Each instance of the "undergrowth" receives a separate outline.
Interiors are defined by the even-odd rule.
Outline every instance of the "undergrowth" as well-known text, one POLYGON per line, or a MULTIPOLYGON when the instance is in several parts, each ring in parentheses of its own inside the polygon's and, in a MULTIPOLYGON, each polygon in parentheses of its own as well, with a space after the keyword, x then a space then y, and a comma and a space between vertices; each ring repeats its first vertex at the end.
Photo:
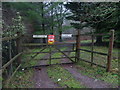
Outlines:
MULTIPOLYGON (((29 59, 31 60, 28 59, 32 57, 30 56, 34 56, 36 54, 24 54, 22 57, 22 65, 23 69, 16 72, 15 76, 13 77, 15 78, 12 78, 10 83, 8 84, 8 88, 34 88, 34 83, 31 78, 33 78, 34 70, 32 69, 24 70, 24 67, 31 66, 32 66, 36 65, 39 61, 40 57, 41 59, 44 55, 45 57, 45 54, 40 54, 42 53, 38 54, 34 59, 29 59), (38 60, 33 60, 35 59, 39 59, 38 60)), ((35 52, 40 51, 40 49, 33 49, 30 51, 35 52)), ((47 49, 43 50, 46 51, 47 51, 47 49)))

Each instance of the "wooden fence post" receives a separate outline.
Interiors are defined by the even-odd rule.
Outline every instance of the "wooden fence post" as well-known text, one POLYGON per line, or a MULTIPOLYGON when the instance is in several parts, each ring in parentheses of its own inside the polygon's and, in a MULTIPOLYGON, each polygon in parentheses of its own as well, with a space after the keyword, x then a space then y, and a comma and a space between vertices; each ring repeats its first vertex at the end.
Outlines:
POLYGON ((76 41, 76 57, 75 62, 79 62, 78 61, 80 57, 80 50, 79 52, 80 46, 80 31, 79 29, 77 34, 76 41))
POLYGON ((74 43, 72 46, 72 50, 74 51, 74 43))
POLYGON ((49 47, 49 65, 51 65, 51 44, 49 47))
POLYGON ((91 54, 91 66, 93 66, 93 57, 94 45, 94 35, 92 35, 92 41, 91 54))
POLYGON ((107 66, 106 71, 109 72, 111 68, 111 66, 112 54, 114 41, 114 30, 110 30, 110 36, 111 34, 109 41, 110 39, 109 43, 109 47, 107 60, 107 66))
MULTIPOLYGON (((20 32, 17 32, 17 34, 18 38, 16 39, 17 49, 17 50, 19 54, 22 50, 21 45, 21 37, 18 36, 20 36, 20 32)), ((19 55, 18 59, 18 63, 21 64, 21 57, 19 55)))
MULTIPOLYGON (((12 56, 12 46, 11 43, 12 45, 12 40, 9 40, 9 60, 11 60, 12 56)), ((9 78, 12 74, 13 72, 13 68, 12 64, 13 66, 12 62, 9 67, 9 76, 8 74, 9 78)))

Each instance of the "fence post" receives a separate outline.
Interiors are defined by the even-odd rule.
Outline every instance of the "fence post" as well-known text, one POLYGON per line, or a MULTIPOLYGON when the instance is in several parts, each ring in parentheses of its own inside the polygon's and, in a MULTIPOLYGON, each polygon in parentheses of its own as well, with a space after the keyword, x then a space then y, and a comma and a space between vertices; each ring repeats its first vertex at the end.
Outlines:
POLYGON ((93 55, 94 43, 94 35, 92 33, 92 42, 91 46, 92 44, 91 51, 91 66, 93 66, 93 55))
POLYGON ((79 29, 77 34, 76 41, 76 57, 75 62, 79 62, 78 61, 80 57, 80 50, 79 52, 80 46, 80 31, 79 29))
POLYGON ((106 71, 109 72, 111 68, 111 66, 112 54, 114 41, 114 30, 110 30, 110 36, 111 34, 109 41, 109 47, 107 60, 107 66, 106 71))
MULTIPOLYGON (((12 40, 9 40, 9 60, 11 60, 12 56, 12 46, 11 43, 12 45, 12 40)), ((12 62, 9 67, 9 76, 8 74, 9 78, 12 74, 13 72, 13 68, 12 64, 13 66, 12 62)), ((10 35, 10 37, 11 37, 11 36, 10 35)))
POLYGON ((49 65, 51 65, 51 44, 49 47, 49 65))
MULTIPOLYGON (((20 32, 17 32, 18 39, 17 37, 16 41, 17 47, 17 51, 19 54, 22 50, 21 45, 21 37, 18 36, 20 36, 20 32)), ((21 57, 19 55, 18 60, 18 64, 21 64, 21 57)))

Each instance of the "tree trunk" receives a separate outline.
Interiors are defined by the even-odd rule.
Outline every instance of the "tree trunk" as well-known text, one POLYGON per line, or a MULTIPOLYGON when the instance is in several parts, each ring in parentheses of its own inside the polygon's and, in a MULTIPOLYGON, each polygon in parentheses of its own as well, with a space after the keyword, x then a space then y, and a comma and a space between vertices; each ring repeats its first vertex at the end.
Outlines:
POLYGON ((97 36, 96 39, 96 43, 97 45, 101 45, 103 43, 102 40, 102 36, 97 36))
POLYGON ((59 41, 62 42, 62 36, 61 38, 62 32, 63 31, 59 31, 59 36, 60 34, 59 39, 59 41))
MULTIPOLYGON (((53 23, 54 19, 53 21, 54 17, 53 19, 53 5, 52 7, 51 16, 52 20, 51 31, 52 29, 51 33, 53 33, 54 26, 53 23)), ((53 2, 50 3, 53 4, 53 2)))
MULTIPOLYGON (((44 34, 45 34, 45 30, 44 19, 44 9, 43 2, 41 2, 42 4, 42 8, 41 6, 42 12, 42 20, 43 18, 42 23, 42 29, 44 34)), ((44 37, 43 39, 43 43, 46 43, 46 41, 44 37)))

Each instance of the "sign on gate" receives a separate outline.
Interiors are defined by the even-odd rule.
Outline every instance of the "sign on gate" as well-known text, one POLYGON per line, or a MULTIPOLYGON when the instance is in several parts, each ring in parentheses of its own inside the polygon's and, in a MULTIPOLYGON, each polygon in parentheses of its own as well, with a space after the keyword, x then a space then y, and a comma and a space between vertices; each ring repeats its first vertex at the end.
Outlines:
POLYGON ((49 45, 53 45, 55 41, 55 35, 48 35, 48 43, 49 45))
POLYGON ((47 38, 47 35, 33 35, 33 38, 47 38))
POLYGON ((72 34, 62 34, 62 36, 61 34, 62 38, 71 38, 72 36, 72 34))

